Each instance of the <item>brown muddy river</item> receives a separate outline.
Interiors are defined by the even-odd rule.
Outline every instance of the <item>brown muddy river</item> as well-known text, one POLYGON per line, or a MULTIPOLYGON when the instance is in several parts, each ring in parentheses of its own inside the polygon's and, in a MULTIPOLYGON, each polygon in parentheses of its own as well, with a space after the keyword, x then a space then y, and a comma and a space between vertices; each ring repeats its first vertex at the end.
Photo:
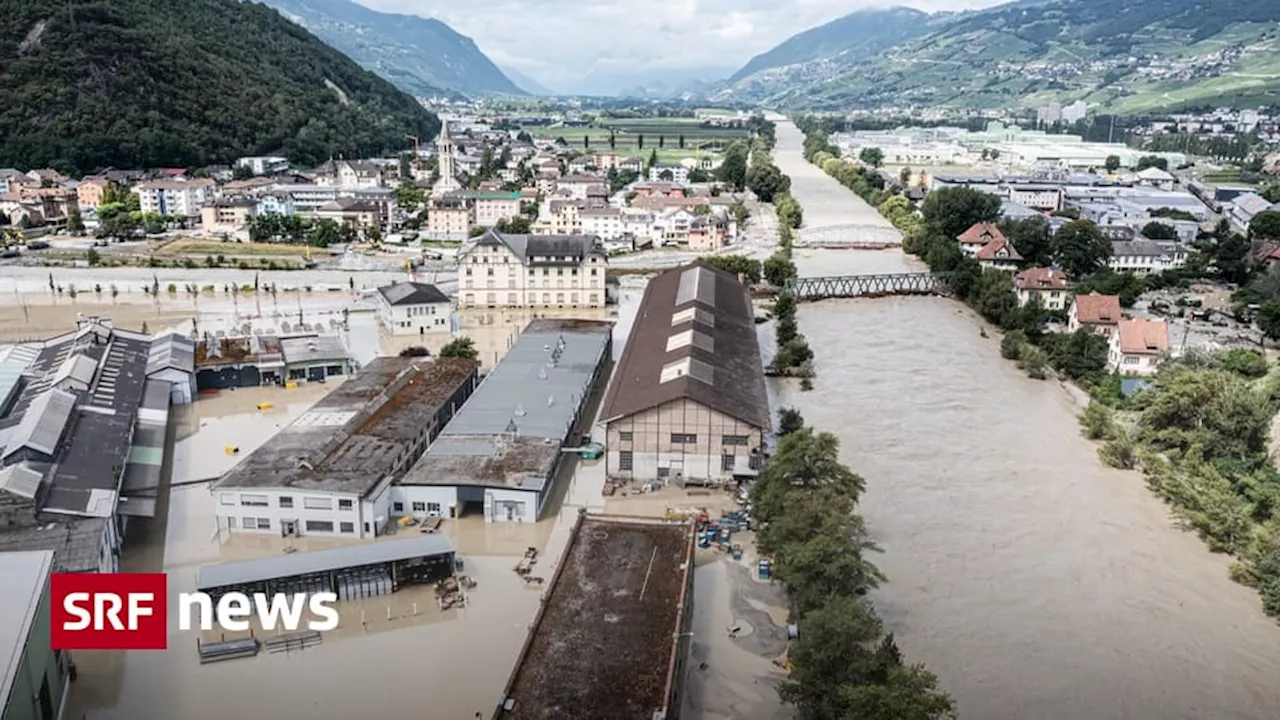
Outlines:
MULTIPOLYGON (((932 297, 833 301, 802 305, 798 321, 818 357, 815 392, 780 387, 781 402, 799 407, 810 424, 840 437, 844 461, 868 480, 863 512, 885 553, 876 560, 890 580, 874 600, 909 661, 926 663, 956 699, 961 720, 1273 720, 1280 717, 1280 627, 1263 615, 1255 593, 1228 580, 1226 558, 1210 554, 1198 539, 1175 528, 1166 507, 1147 491, 1139 474, 1106 469, 1097 460, 1094 446, 1079 436, 1072 399, 1055 383, 1030 380, 999 355, 998 340, 981 338, 979 321, 960 304, 932 297)), ((790 124, 779 124, 777 162, 789 174, 808 221, 833 224, 874 222, 874 211, 799 157, 800 135, 790 124)), ((898 251, 798 251, 801 276, 918 270, 898 251)))

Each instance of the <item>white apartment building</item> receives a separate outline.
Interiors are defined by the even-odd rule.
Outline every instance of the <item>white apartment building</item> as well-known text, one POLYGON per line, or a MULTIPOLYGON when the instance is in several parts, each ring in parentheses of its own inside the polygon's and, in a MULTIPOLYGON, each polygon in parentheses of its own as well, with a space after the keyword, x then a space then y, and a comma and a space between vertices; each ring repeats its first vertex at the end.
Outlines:
POLYGON ((579 174, 572 174, 556 179, 554 184, 557 191, 566 190, 569 198, 577 200, 586 200, 592 187, 608 183, 602 176, 579 174))
POLYGON ((255 176, 274 174, 288 170, 289 166, 287 158, 276 156, 253 156, 251 157, 243 157, 236 160, 236 166, 246 168, 255 176))
POLYGON ((375 296, 380 324, 392 335, 424 335, 430 332, 450 332, 452 328, 452 303, 449 297, 433 285, 414 282, 400 282, 378 288, 375 296))
POLYGON ((1042 184, 1009 184, 1007 188, 1007 196, 1009 201, 1023 206, 1039 210, 1054 211, 1062 209, 1063 197, 1062 187, 1058 185, 1042 184))
POLYGON ((473 206, 473 220, 475 225, 486 227, 491 227, 502 221, 518 217, 521 213, 521 194, 517 192, 468 192, 461 195, 473 206))
POLYGON ((675 164, 656 163, 649 168, 648 176, 649 182, 671 182, 683 185, 688 184, 690 169, 682 164, 675 164))
POLYGON ((612 207, 584 208, 580 213, 582 234, 595 235, 607 242, 621 237, 625 232, 624 228, 623 213, 621 209, 612 207))
POLYGON ((1188 254, 1186 248, 1178 244, 1160 243, 1144 240, 1112 241, 1113 254, 1108 262, 1109 266, 1118 272, 1130 272, 1136 275, 1156 274, 1181 267, 1185 264, 1188 254))
POLYGON ((200 218, 203 206, 214 199, 216 194, 216 184, 212 179, 203 178, 188 180, 158 180, 141 183, 133 189, 139 195, 140 210, 144 213, 155 213, 193 218, 200 218))
POLYGON ((459 252, 459 307, 603 307, 605 303, 605 285, 607 256, 599 237, 592 235, 527 235, 505 234, 490 230, 459 252))

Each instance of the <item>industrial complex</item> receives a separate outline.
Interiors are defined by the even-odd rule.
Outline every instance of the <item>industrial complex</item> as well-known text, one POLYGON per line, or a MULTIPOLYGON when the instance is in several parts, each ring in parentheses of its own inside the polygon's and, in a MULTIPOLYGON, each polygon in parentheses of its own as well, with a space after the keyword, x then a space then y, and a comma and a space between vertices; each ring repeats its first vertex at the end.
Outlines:
POLYGON ((532 321, 514 345, 413 468, 399 482, 398 494, 411 512, 448 517, 462 515, 466 503, 479 503, 488 522, 535 522, 547 503, 563 460, 565 443, 573 443, 588 419, 583 416, 590 398, 605 377, 611 357, 612 323, 594 321, 542 319, 532 321))
POLYGON ((692 614, 694 524, 688 522, 649 518, 581 514, 492 720, 530 720, 548 718, 608 718, 612 720, 666 720, 678 717, 692 614))
POLYGON ((0 550, 52 550, 55 572, 112 572, 117 569, 120 548, 128 516, 153 516, 171 399, 186 396, 193 382, 194 368, 179 352, 169 352, 171 341, 113 327, 107 319, 85 318, 75 331, 41 342, 9 346, 0 365, 0 502, 0 550))
POLYGON ((392 486, 417 460, 468 399, 477 385, 478 364, 469 359, 377 358, 227 472, 214 486, 219 526, 227 530, 277 533, 284 536, 317 535, 368 537, 382 535, 392 517, 392 486))
POLYGON ((678 484, 714 484, 757 474, 763 463, 763 440, 771 419, 753 310, 748 292, 733 274, 699 263, 667 271, 650 280, 599 416, 607 429, 607 472, 611 479, 674 482, 678 484))

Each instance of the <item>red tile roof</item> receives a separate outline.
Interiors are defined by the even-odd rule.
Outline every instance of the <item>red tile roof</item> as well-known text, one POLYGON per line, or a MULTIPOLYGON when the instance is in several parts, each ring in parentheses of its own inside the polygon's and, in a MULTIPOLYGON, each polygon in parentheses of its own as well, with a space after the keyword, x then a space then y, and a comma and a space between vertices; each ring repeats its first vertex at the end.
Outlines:
POLYGON ((962 245, 976 245, 985 246, 994 239, 1005 240, 1005 237, 995 223, 984 222, 974 224, 957 238, 962 245))
POLYGON ((975 253, 975 257, 980 260, 997 260, 1022 261, 1022 257, 1003 235, 994 237, 975 253))
POLYGON ((1020 290, 1065 290, 1068 286, 1068 280, 1064 273, 1058 270, 1040 267, 1028 269, 1016 274, 1014 278, 1015 286, 1020 290))
POLYGON ((1117 334, 1121 352, 1127 354, 1144 354, 1155 355, 1169 351, 1168 329, 1166 323, 1162 320, 1154 320, 1139 318, 1122 319, 1118 325, 1117 334))
POLYGON ((1079 323, 1114 325, 1122 319, 1122 315, 1118 296, 1112 295, 1102 295, 1096 292, 1075 297, 1076 316, 1079 323))

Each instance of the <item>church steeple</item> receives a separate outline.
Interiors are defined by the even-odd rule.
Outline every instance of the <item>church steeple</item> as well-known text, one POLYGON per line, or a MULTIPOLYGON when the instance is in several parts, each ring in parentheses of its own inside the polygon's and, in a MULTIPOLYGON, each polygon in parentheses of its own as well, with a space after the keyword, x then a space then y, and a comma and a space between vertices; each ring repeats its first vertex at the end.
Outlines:
POLYGON ((460 189, 461 187, 456 178, 456 171, 454 155, 454 146, 450 136, 448 120, 441 118, 441 130, 437 140, 437 164, 439 177, 432 190, 432 195, 438 197, 446 193, 460 189))

